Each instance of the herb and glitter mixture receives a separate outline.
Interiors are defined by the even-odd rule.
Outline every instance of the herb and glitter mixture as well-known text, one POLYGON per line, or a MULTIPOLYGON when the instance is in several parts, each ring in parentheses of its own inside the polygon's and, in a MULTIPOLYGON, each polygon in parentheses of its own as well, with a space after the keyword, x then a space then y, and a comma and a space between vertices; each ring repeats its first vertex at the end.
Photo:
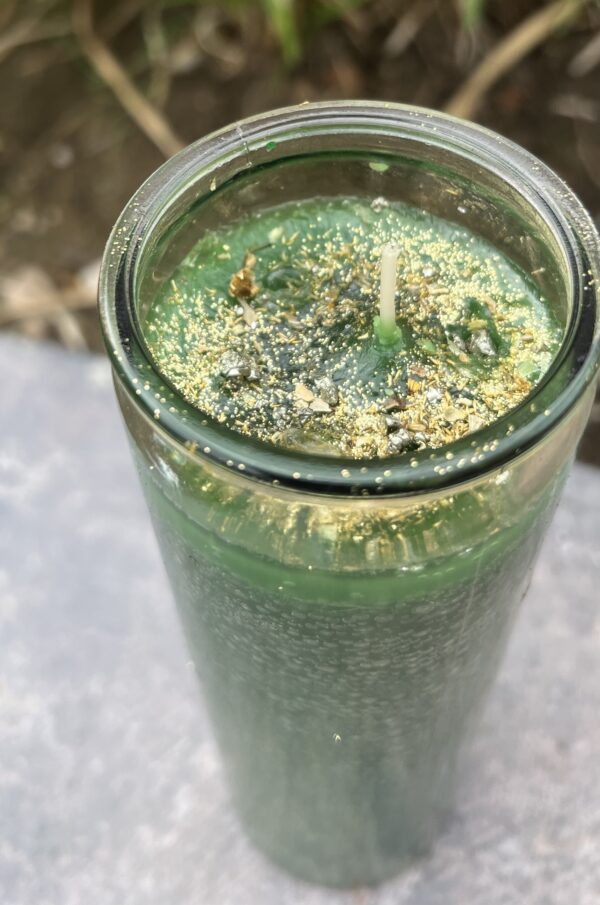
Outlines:
POLYGON ((526 274, 488 243, 463 228, 411 207, 376 198, 372 203, 352 198, 329 200, 316 198, 267 210, 202 238, 173 273, 148 314, 145 331, 149 348, 162 372, 189 403, 237 431, 289 449, 360 458, 396 455, 419 449, 440 447, 490 424, 524 400, 547 369, 561 342, 561 327, 526 274), (397 337, 393 343, 382 342, 373 326, 379 303, 381 254, 390 243, 398 248, 396 295, 397 337))

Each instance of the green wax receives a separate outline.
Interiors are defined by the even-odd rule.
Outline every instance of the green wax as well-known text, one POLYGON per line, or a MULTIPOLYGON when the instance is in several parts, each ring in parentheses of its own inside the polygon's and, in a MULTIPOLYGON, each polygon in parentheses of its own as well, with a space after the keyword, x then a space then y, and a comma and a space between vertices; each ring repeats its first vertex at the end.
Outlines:
MULTIPOLYGON (((235 806, 251 839, 275 861, 302 878, 337 886, 364 886, 394 875, 414 857, 425 854, 451 814, 459 757, 497 668, 517 608, 528 585, 532 565, 564 477, 563 468, 542 493, 523 505, 515 498, 513 525, 504 511, 491 528, 494 504, 508 508, 504 484, 482 504, 474 493, 446 513, 447 525, 438 526, 445 509, 425 504, 420 526, 400 516, 375 519, 374 532, 396 533, 415 550, 395 563, 368 562, 369 537, 361 548, 363 568, 336 568, 324 525, 320 538, 306 530, 305 515, 298 513, 295 529, 277 545, 276 529, 271 525, 272 555, 246 551, 243 527, 258 536, 267 532, 258 520, 252 529, 249 497, 224 494, 216 481, 202 491, 194 479, 171 495, 144 455, 136 455, 141 478, 194 663, 200 677, 224 761, 235 806), (329 552, 330 568, 311 565, 325 556, 318 543, 329 552), (206 517, 201 516, 195 495, 205 497, 206 517), (305 559, 305 565, 284 562, 283 549, 294 559, 305 559), (421 544, 425 549, 421 563, 412 560, 421 544)), ((283 507, 277 520, 280 536, 287 534, 283 507)))
POLYGON ((562 329, 534 284, 518 267, 485 241, 465 229, 403 204, 349 199, 295 201, 258 214, 203 237, 180 264, 149 311, 145 327, 148 344, 161 369, 188 402, 238 431, 284 447, 358 457, 393 455, 442 446, 484 427, 521 402, 545 373, 559 345, 562 329), (382 247, 394 243, 399 252, 396 299, 397 327, 379 320, 379 270, 382 247))
MULTIPOLYGON (((263 485, 176 448, 120 394, 145 494, 223 755, 235 805, 251 838, 272 858, 305 879, 341 886, 373 884, 391 875, 430 845, 451 806, 459 754, 492 678, 565 473, 580 422, 504 470, 444 493, 403 498, 361 500, 293 493, 263 485)), ((415 209, 383 202, 316 199, 273 209, 202 238, 173 274, 148 311, 144 327, 149 347, 163 372, 188 402, 239 431, 285 447, 361 457, 403 455, 413 449, 439 446, 478 430, 524 399, 549 365, 560 341, 560 328, 534 285, 515 265, 474 234, 415 209), (392 241, 400 247, 397 300, 399 336, 382 343, 373 324, 378 312, 378 266, 382 247, 392 241)))

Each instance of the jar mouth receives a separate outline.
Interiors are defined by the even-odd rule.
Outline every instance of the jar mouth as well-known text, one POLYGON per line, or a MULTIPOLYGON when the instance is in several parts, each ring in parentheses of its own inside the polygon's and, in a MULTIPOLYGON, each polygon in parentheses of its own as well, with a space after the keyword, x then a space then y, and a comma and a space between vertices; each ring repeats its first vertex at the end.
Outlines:
POLYGON ((331 495, 403 495, 442 489, 499 468, 542 440, 572 408, 596 373, 600 352, 596 283, 600 276, 599 239, 585 210, 575 196, 551 170, 522 148, 486 129, 427 109, 389 103, 356 101, 307 104, 255 116, 199 140, 166 162, 145 182, 128 203, 109 237, 100 274, 99 303, 105 340, 117 379, 156 428, 187 453, 240 473, 240 477, 312 493, 331 495), (525 401, 485 428, 443 447, 387 458, 356 459, 297 452, 248 437, 220 423, 188 404, 157 368, 144 341, 138 310, 141 274, 150 255, 174 236, 183 205, 196 205, 241 174, 307 153, 306 141, 318 148, 333 142, 337 148, 364 146, 368 155, 393 154, 395 144, 429 150, 432 156, 467 160, 480 175, 490 174, 544 225, 563 276, 568 310, 562 347, 545 375, 525 401))

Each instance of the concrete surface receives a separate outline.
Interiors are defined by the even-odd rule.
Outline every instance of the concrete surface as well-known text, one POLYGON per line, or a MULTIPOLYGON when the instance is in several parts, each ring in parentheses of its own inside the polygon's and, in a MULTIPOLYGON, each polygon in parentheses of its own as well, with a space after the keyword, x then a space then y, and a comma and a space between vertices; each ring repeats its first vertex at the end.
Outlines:
POLYGON ((431 856, 377 891, 331 892, 297 883, 266 862, 244 839, 229 808, 216 751, 187 658, 114 403, 107 365, 98 358, 70 355, 57 348, 6 338, 0 341, 0 898, 2 905, 358 905, 593 905, 600 903, 600 471, 576 467, 547 542, 474 748, 456 815, 431 856))

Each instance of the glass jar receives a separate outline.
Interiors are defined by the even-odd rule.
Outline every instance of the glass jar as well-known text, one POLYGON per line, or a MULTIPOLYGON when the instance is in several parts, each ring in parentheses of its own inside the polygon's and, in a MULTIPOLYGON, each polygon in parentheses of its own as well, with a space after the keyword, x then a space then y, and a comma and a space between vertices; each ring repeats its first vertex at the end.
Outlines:
POLYGON ((117 222, 106 248, 100 283, 100 308, 118 396, 135 460, 193 658, 202 683, 236 807, 250 838, 274 860, 302 878, 338 886, 372 884, 396 873, 409 858, 428 849, 451 805, 460 755, 497 668, 515 614, 588 415, 599 357, 597 282, 600 263, 597 235, 579 202, 556 176, 524 150, 484 129, 425 110, 384 103, 346 102, 298 106, 245 120, 197 142, 167 162, 137 192, 117 222), (189 406, 157 370, 144 340, 144 317, 159 288, 202 235, 252 213, 294 199, 343 195, 404 201, 469 227, 518 263, 539 286, 565 327, 562 346, 544 379, 520 406, 488 427, 443 448, 385 459, 348 460, 278 448, 239 434, 189 406))

